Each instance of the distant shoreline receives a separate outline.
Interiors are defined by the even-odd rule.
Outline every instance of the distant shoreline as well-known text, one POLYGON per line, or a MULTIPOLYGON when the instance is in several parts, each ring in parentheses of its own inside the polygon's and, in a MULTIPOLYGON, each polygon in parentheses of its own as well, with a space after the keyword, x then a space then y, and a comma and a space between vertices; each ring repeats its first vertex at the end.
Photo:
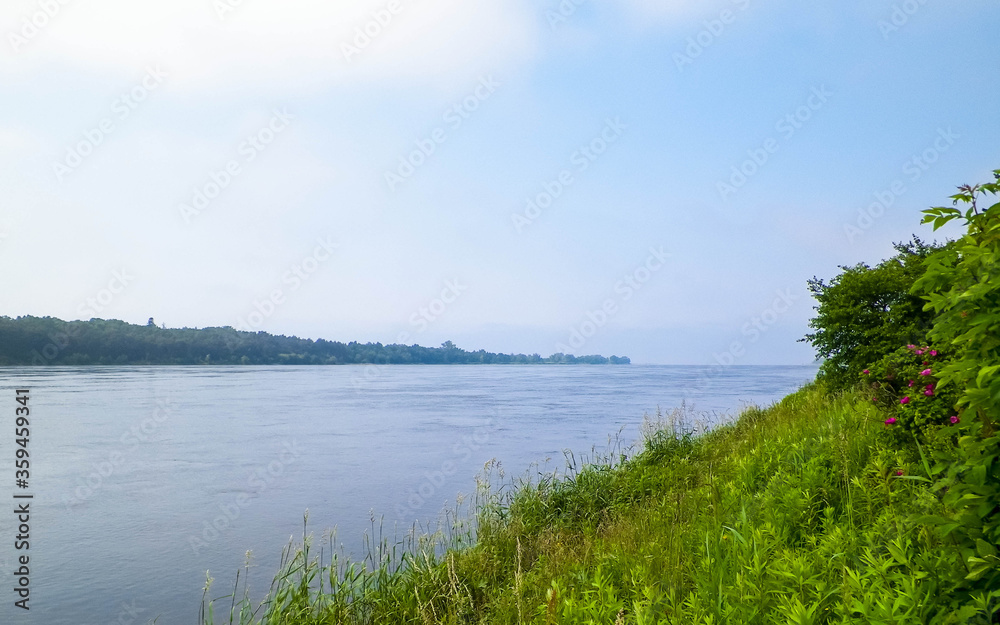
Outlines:
POLYGON ((589 355, 580 356, 558 353, 549 356, 494 353, 481 350, 472 352, 461 349, 448 340, 439 347, 412 345, 328 341, 238 330, 230 326, 222 327, 169 329, 157 326, 151 317, 146 325, 131 324, 118 320, 65 321, 54 317, 23 316, 15 318, 4 316, 0 318, 0 366, 200 366, 265 365, 488 365, 631 365, 629 357, 589 355))

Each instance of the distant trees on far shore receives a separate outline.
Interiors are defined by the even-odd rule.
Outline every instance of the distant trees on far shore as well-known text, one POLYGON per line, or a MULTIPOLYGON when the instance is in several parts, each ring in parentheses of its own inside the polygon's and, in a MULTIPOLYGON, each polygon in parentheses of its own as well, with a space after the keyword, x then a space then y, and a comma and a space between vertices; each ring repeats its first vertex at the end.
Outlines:
POLYGON ((456 347, 450 340, 436 348, 411 345, 327 341, 243 331, 229 327, 168 329, 157 326, 151 317, 145 326, 115 320, 64 321, 56 318, 27 316, 13 318, 0 316, 0 365, 127 365, 140 364, 173 365, 213 364, 226 365, 255 365, 418 364, 631 364, 628 357, 587 355, 578 357, 560 353, 549 356, 493 353, 482 350, 472 352, 456 347))

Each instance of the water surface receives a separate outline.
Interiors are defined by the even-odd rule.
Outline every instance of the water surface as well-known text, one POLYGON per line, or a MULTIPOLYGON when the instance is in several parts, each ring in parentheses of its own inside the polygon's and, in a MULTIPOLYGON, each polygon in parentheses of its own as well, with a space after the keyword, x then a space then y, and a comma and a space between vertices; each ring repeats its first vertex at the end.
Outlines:
MULTIPOLYGON (((607 448, 609 436, 621 431, 626 443, 637 439, 644 414, 682 405, 723 420, 747 403, 769 404, 814 378, 816 367, 508 366, 450 366, 0 368, 0 410, 7 412, 0 456, 13 458, 14 388, 31 388, 31 573, 30 612, 14 608, 13 515, 0 515, 0 562, 3 574, 0 622, 63 625, 157 622, 168 625, 195 622, 207 569, 216 580, 213 595, 225 595, 248 550, 254 553, 252 588, 265 590, 275 572, 282 547, 301 532, 303 511, 310 510, 310 527, 317 535, 334 526, 347 551, 361 552, 361 537, 375 516, 406 531, 414 521, 431 522, 461 492, 470 493, 485 462, 496 457, 511 476, 549 458, 548 469, 562 467, 564 448, 580 452, 607 448)), ((12 463, 3 462, 4 472, 14 492, 12 463)))

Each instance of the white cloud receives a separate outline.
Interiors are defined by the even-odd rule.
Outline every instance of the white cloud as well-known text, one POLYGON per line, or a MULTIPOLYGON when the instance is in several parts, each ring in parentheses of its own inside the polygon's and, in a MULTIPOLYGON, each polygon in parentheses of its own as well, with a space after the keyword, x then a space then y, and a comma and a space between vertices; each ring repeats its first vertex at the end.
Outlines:
POLYGON ((532 55, 539 23, 535 12, 524 1, 494 0, 473 3, 454 0, 362 0, 349 3, 308 0, 245 0, 220 16, 216 8, 238 0, 107 0, 91 3, 62 0, 48 0, 59 8, 34 35, 11 44, 10 35, 24 36, 24 24, 41 11, 37 2, 5 2, 0 12, 0 32, 3 36, 0 73, 29 72, 47 65, 67 65, 78 70, 131 75, 146 64, 159 63, 171 73, 171 87, 219 91, 231 88, 297 91, 303 89, 319 89, 347 81, 415 81, 447 84, 483 72, 500 70, 509 63, 520 63, 532 55), (347 60, 342 44, 353 44, 356 37, 360 53, 347 60), (357 36, 367 28, 375 37, 357 36), (391 4, 399 9, 393 14, 386 10, 391 4))

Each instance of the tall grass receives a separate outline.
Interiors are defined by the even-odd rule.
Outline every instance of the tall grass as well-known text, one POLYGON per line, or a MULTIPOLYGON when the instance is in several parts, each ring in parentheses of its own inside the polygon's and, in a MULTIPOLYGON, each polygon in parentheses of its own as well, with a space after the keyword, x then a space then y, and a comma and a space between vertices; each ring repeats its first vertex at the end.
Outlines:
POLYGON ((607 452, 580 460, 569 454, 566 471, 505 480, 498 464, 488 464, 466 515, 456 510, 436 532, 414 531, 401 539, 385 539, 374 523, 363 561, 348 560, 329 536, 318 554, 305 525, 301 542, 285 549, 280 569, 265 600, 253 605, 238 576, 231 595, 204 600, 200 622, 274 625, 420 623, 650 624, 654 623, 757 624, 996 622, 996 602, 988 597, 958 615, 941 583, 962 561, 932 528, 919 524, 919 516, 938 513, 941 503, 920 475, 924 470, 917 450, 893 445, 869 400, 851 392, 832 396, 812 385, 767 408, 747 407, 735 421, 703 433, 683 411, 648 420, 641 448, 631 450, 614 443, 607 452))

